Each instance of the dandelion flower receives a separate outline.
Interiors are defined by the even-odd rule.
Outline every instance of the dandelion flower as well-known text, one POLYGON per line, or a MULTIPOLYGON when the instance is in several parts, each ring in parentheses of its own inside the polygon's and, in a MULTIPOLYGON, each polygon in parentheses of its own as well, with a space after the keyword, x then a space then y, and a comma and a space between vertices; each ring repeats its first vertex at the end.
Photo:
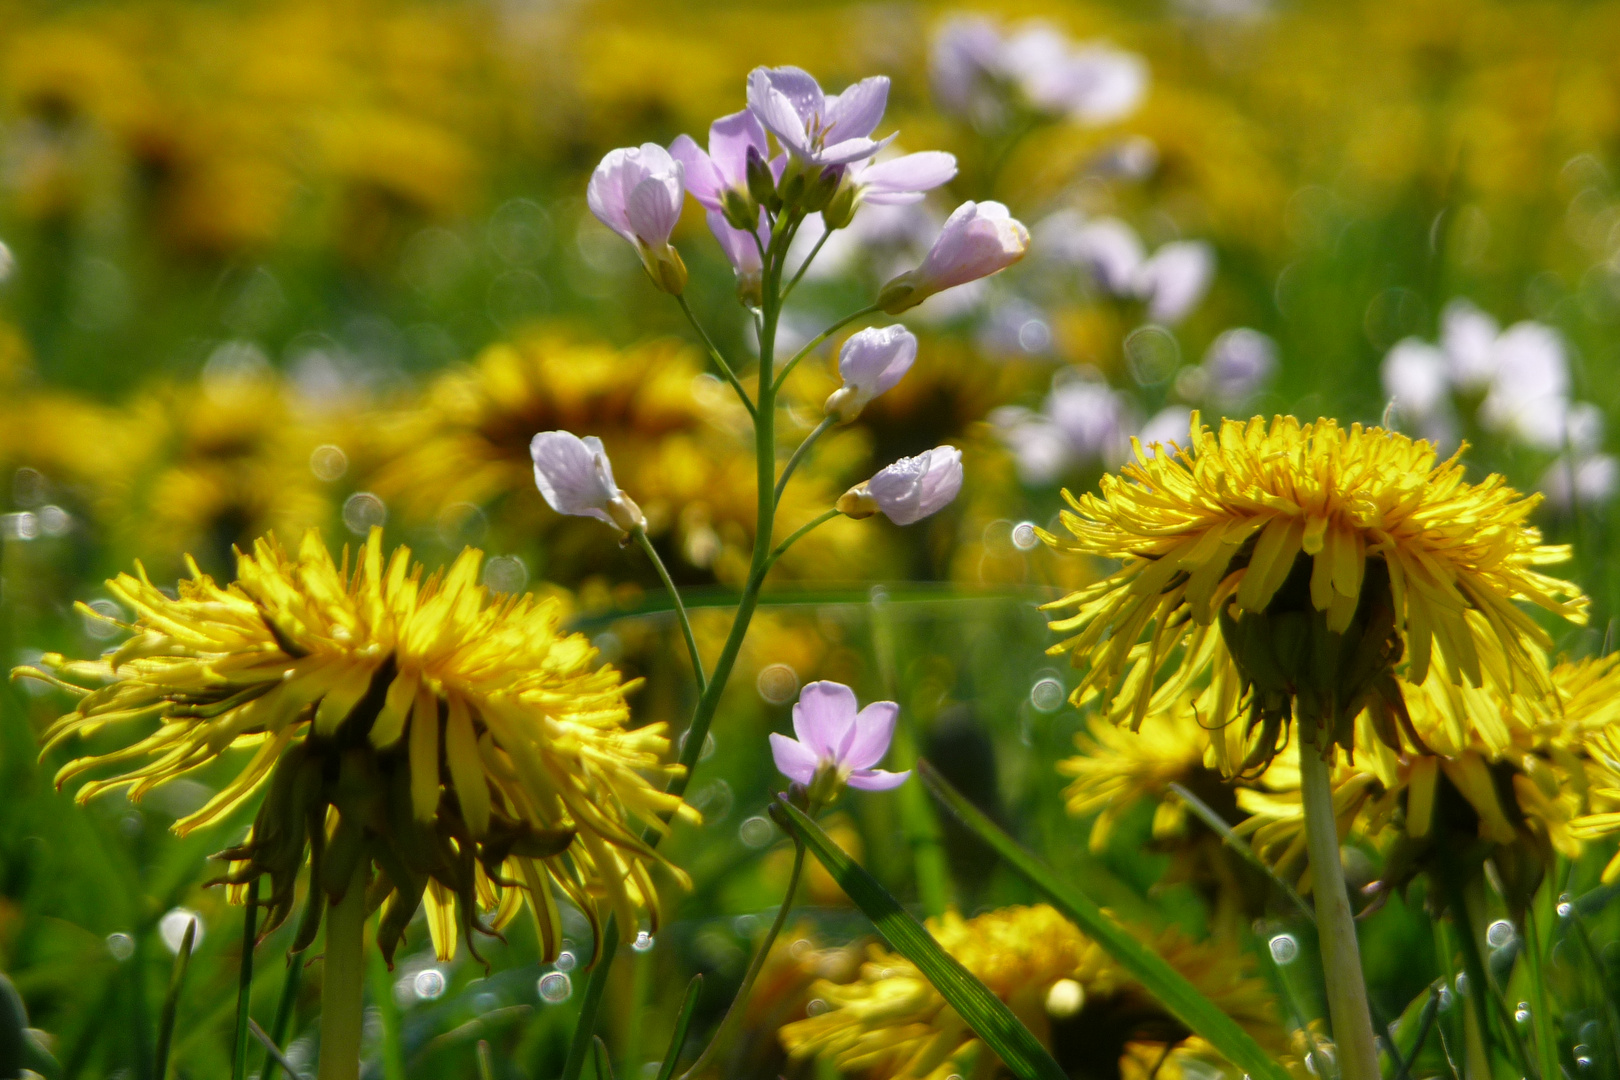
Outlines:
POLYGON ((673 775, 663 724, 629 729, 625 684, 581 636, 559 630, 559 602, 525 595, 493 599, 477 581, 482 553, 467 548, 445 572, 425 576, 403 546, 385 558, 379 530, 373 530, 350 566, 347 549, 339 566, 313 530, 293 558, 269 538, 238 558, 238 579, 225 587, 195 569, 172 599, 138 570, 109 582, 110 593, 134 614, 126 643, 98 661, 78 662, 53 654, 22 674, 47 679, 81 699, 46 732, 46 751, 110 727, 129 727, 142 735, 123 749, 71 761, 58 772, 59 785, 89 772, 120 771, 82 786, 79 800, 123 788, 135 799, 238 748, 252 752, 235 777, 204 807, 174 824, 180 835, 223 820, 262 790, 265 796, 247 841, 218 855, 231 867, 223 880, 237 886, 270 875, 267 931, 287 917, 306 850, 311 864, 310 912, 299 934, 300 949, 315 935, 321 890, 336 901, 370 862, 381 872, 368 894, 386 900, 378 941, 388 956, 423 901, 440 956, 453 954, 458 931, 489 930, 477 912, 494 908, 497 926, 528 899, 546 957, 557 956, 561 939, 558 891, 598 923, 600 903, 633 935, 643 910, 658 921, 658 899, 649 869, 665 864, 639 836, 643 826, 662 832, 669 815, 697 816, 679 800, 652 787, 645 774, 673 775))
MULTIPOLYGON (((1063 1060, 1066 1035, 1110 1040, 1106 1051, 1123 1064, 1143 1043, 1193 1054, 1206 1049, 1112 961, 1104 951, 1048 905, 1005 908, 965 920, 952 911, 927 925, 942 947, 969 970, 1063 1060)), ((825 1057, 845 1072, 860 1072, 874 1080, 905 1076, 941 1080, 950 1075, 977 1078, 992 1076, 997 1060, 914 966, 903 958, 874 946, 858 980, 844 984, 821 981, 811 992, 830 1007, 824 1012, 784 1026, 780 1037, 791 1058, 825 1057)), ((1266 986, 1251 974, 1241 953, 1219 945, 1194 943, 1173 930, 1157 936, 1152 946, 1224 1010, 1264 1043, 1280 1049, 1283 1037, 1271 1013, 1266 986)), ((1099 1046, 1087 1044, 1087 1062, 1096 1063, 1099 1046)))
POLYGON ((1552 691, 1538 657, 1552 642, 1517 602, 1526 601, 1582 623, 1587 602, 1576 587, 1537 569, 1569 558, 1568 547, 1545 545, 1527 519, 1539 500, 1518 494, 1495 475, 1471 484, 1457 456, 1439 463, 1433 445, 1394 432, 1325 420, 1303 425, 1291 417, 1224 422, 1213 431, 1193 416, 1188 449, 1153 455, 1137 445, 1134 461, 1101 481, 1101 494, 1072 497, 1062 519, 1073 539, 1042 536, 1061 550, 1120 560, 1123 565, 1107 578, 1050 605, 1074 613, 1051 624, 1069 637, 1052 651, 1069 651, 1088 670, 1075 694, 1103 693, 1115 717, 1139 726, 1150 709, 1170 703, 1204 673, 1211 673, 1205 724, 1226 724, 1246 698, 1250 728, 1263 727, 1246 763, 1261 764, 1275 753, 1292 716, 1326 725, 1348 750, 1354 717, 1368 706, 1378 738, 1395 747, 1406 715, 1393 675, 1404 656, 1408 681, 1421 685, 1436 661, 1449 681, 1508 694, 1552 691))

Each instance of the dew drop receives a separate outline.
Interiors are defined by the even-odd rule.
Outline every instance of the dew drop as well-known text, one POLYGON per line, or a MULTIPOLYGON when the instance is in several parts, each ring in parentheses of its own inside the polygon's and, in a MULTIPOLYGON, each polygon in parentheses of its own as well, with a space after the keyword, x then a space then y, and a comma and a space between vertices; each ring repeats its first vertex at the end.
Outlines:
POLYGON ((1032 522, 1024 521, 1014 525, 1011 534, 1011 538, 1014 545, 1019 551, 1028 551, 1034 549, 1040 542, 1036 531, 1036 527, 1032 522))
POLYGON ((577 965, 577 957, 570 951, 565 950, 558 955, 554 965, 557 970, 561 972, 569 972, 577 965))
POLYGON ((1573 912, 1572 896, 1568 893, 1561 893, 1558 898, 1556 908, 1557 915, 1561 918, 1568 918, 1573 912))
POLYGON ((1469 995, 1470 990, 1468 977, 1466 973, 1459 973, 1455 979, 1456 990, 1459 995, 1465 997, 1469 995))
POLYGON ((1497 920, 1489 924, 1486 933, 1486 938, 1489 945, 1494 948, 1503 948, 1512 943, 1516 935, 1515 928, 1509 920, 1497 920))
POLYGON ((1528 1023, 1531 1018, 1531 1011, 1528 1001, 1520 1001, 1517 1006, 1514 1015, 1515 1021, 1521 1024, 1528 1023))
POLYGON ((551 972, 541 977, 538 983, 538 994, 543 1001, 550 1004, 559 1004, 568 1000, 572 992, 571 980, 568 975, 560 972, 551 972))
POLYGON ((514 554, 491 558, 486 562, 482 577, 483 584, 493 592, 512 594, 521 592, 528 581, 529 574, 526 565, 522 559, 514 554))
POLYGON ((130 934, 122 932, 115 932, 108 935, 105 942, 108 952, 116 961, 121 962, 127 960, 133 955, 136 943, 130 934))
POLYGON ((639 931, 631 947, 635 951, 639 953, 644 953, 654 947, 655 940, 653 935, 645 931, 639 931))
POLYGON ((171 953, 178 954, 182 946, 188 925, 195 923, 195 930, 193 938, 193 951, 200 945, 204 936, 204 925, 198 913, 183 907, 176 907, 163 916, 159 924, 160 936, 171 953))
POLYGON ((1298 957, 1299 947, 1297 940, 1291 935, 1285 933, 1276 935, 1270 939, 1269 947, 1273 960, 1280 965, 1285 965, 1291 963, 1298 957))
POLYGON ((416 996, 422 1000, 436 1000, 444 994, 447 987, 447 982, 442 972, 436 968, 430 967, 418 972, 413 981, 413 989, 416 996))
POLYGON ((810 1000, 806 1006, 806 1012, 808 1016, 818 1016, 827 1011, 829 1007, 827 1002, 818 998, 810 1000))
POLYGON ((771 842, 775 834, 775 825, 765 817, 756 815, 748 818, 742 822, 739 828, 739 837, 746 846, 757 849, 763 847, 771 842))
POLYGON ((341 478, 348 470, 348 459, 346 453, 340 447, 333 444, 326 444, 316 447, 311 453, 309 463, 311 471, 317 479, 326 482, 331 482, 341 478))
POLYGON ((371 528, 383 525, 387 516, 386 506, 382 499, 370 492, 356 492, 348 497, 343 504, 342 517, 344 523, 351 533, 360 536, 368 534, 371 528))
POLYGON ((1065 699, 1065 691, 1062 682, 1052 676, 1038 680, 1030 690, 1030 699, 1033 706, 1038 710, 1045 713, 1053 712, 1061 708, 1065 699))
POLYGON ((786 704, 797 696, 800 685, 798 676, 792 667, 784 663, 774 663, 764 667, 759 671, 756 682, 759 694, 767 702, 774 705, 786 704))

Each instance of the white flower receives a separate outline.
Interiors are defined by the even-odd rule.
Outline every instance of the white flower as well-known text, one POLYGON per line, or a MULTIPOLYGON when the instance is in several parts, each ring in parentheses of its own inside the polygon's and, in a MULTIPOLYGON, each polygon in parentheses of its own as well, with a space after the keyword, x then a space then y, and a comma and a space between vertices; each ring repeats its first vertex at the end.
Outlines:
POLYGON ((1212 342, 1202 361, 1208 392, 1215 403, 1224 408, 1234 408, 1251 400, 1273 375, 1278 365, 1276 344, 1268 335, 1250 328, 1238 327, 1223 332, 1212 342))
POLYGON ((1049 417, 1017 406, 1003 406, 992 411, 989 418, 998 436, 1013 456, 1022 482, 1031 485, 1044 485, 1052 483, 1066 471, 1075 458, 1064 432, 1049 417))
POLYGON ((1381 380, 1385 393, 1401 416, 1415 422, 1420 422, 1442 412, 1449 401, 1448 357, 1441 349, 1415 338, 1406 338, 1397 343, 1386 356, 1381 367, 1381 380))
POLYGON ((1147 421, 1137 436, 1146 456, 1152 457, 1160 448, 1171 454, 1187 445, 1191 424, 1191 410, 1185 406, 1171 405, 1162 410, 1147 421))
POLYGON ((839 369, 844 385, 827 399, 825 410, 827 416, 836 416, 843 424, 853 421, 870 401, 893 387, 911 367, 917 357, 918 345, 916 337, 903 326, 894 325, 881 328, 867 328, 851 336, 840 351, 839 369))
POLYGON ((1572 464, 1569 456, 1562 456, 1553 462, 1542 476, 1538 487, 1545 495, 1549 504, 1560 511, 1568 511, 1573 505, 1594 506, 1605 504, 1613 498, 1620 483, 1620 461, 1608 454, 1593 454, 1585 457, 1577 457, 1572 464))
POLYGON ((915 457, 903 458, 880 471, 869 480, 851 489, 838 501, 837 508, 848 516, 859 519, 881 511, 896 524, 908 525, 936 513, 954 499, 960 490, 963 480, 960 449, 944 444, 915 457))
POLYGON ((1448 302, 1442 312, 1440 341, 1448 362, 1450 378, 1457 387, 1466 391, 1481 390, 1490 383, 1496 369, 1495 348, 1499 332, 1498 322, 1468 300, 1460 297, 1448 302))
POLYGON ((1490 387, 1480 409, 1480 423, 1492 430, 1507 432, 1532 448, 1553 451, 1561 450, 1566 440, 1566 421, 1568 409, 1569 373, 1562 339, 1554 329, 1530 320, 1511 326, 1498 337, 1492 351, 1494 367, 1490 387))
POLYGON ((645 519, 636 504, 617 487, 602 443, 596 436, 581 438, 567 431, 550 431, 536 434, 530 442, 536 485, 551 509, 566 515, 594 517, 625 532, 645 526, 645 519))
POLYGON ((1148 304, 1149 317, 1157 322, 1171 324, 1180 322, 1203 298, 1213 277, 1215 262, 1212 247, 1200 241, 1175 241, 1161 246, 1137 271, 1134 283, 1136 294, 1148 304))
POLYGON ((1149 71, 1141 57, 1104 44, 1088 43, 1077 46, 1060 32, 1045 22, 1031 21, 1004 43, 998 65, 1005 76, 1015 81, 1032 107, 1047 113, 1067 115, 1083 124, 1100 125, 1118 121, 1133 112, 1146 92, 1149 71))

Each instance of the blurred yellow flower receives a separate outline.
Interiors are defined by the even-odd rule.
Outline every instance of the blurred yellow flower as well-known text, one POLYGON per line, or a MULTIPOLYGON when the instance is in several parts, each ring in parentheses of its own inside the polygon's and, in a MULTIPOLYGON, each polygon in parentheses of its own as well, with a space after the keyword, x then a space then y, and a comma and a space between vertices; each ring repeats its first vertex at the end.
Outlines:
MULTIPOLYGON (((1110 960, 1106 953, 1051 907, 1040 905, 1002 909, 965 920, 953 912, 927 922, 933 936, 1062 1059, 1066 1027, 1095 1043, 1111 1046, 1116 1060, 1136 1057, 1143 1046, 1172 1047, 1177 1055, 1201 1057, 1207 1068, 1220 1069, 1219 1058, 1210 1054, 1110 960)), ((823 1012, 784 1026, 780 1036, 792 1059, 816 1057, 877 1080, 903 1076, 942 1080, 951 1074, 977 1080, 991 1076, 998 1062, 914 966, 903 958, 874 945, 857 981, 844 984, 818 982, 811 991, 829 1007, 823 1012)), ((1254 977, 1242 952, 1223 945, 1193 943, 1173 929, 1154 936, 1153 948, 1223 1010, 1265 1044, 1281 1049, 1284 1036, 1275 1021, 1266 984, 1254 977)))
MULTIPOLYGON (((335 565, 316 532, 307 534, 295 559, 267 539, 239 558, 237 581, 223 588, 197 570, 172 599, 140 572, 109 581, 110 593, 134 612, 128 641, 101 660, 80 662, 53 653, 20 674, 45 679, 81 698, 46 734, 46 750, 113 728, 132 727, 141 737, 122 749, 73 759, 58 772, 58 784, 113 765, 127 770, 83 785, 78 799, 126 787, 133 800, 240 747, 254 751, 235 777, 202 808, 175 823, 179 834, 220 821, 263 789, 265 797, 248 840, 222 853, 234 885, 270 875, 269 928, 286 918, 307 848, 311 862, 311 907, 322 890, 336 899, 374 862, 389 884, 379 940, 388 956, 424 899, 438 954, 449 959, 459 930, 488 930, 478 912, 494 907, 499 923, 527 898, 546 958, 562 948, 558 890, 599 926, 598 902, 607 904, 632 938, 643 910, 657 923, 660 906, 649 868, 668 865, 637 834, 641 826, 664 832, 669 815, 697 816, 680 799, 653 788, 647 775, 672 775, 663 724, 630 729, 625 685, 582 636, 560 632, 557 602, 520 595, 493 600, 477 582, 482 553, 468 548, 447 571, 425 577, 402 546, 385 559, 378 529, 353 557, 335 565)), ((300 948, 312 939, 318 918, 301 926, 300 948)))

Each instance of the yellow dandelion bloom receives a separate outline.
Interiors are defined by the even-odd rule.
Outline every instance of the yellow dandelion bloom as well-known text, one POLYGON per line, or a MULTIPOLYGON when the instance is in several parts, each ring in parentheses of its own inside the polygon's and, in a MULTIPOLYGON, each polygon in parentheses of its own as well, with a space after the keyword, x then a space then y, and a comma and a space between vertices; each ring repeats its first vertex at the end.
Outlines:
POLYGON ((388 955, 423 900, 440 955, 453 954, 457 931, 487 930, 477 912, 493 908, 498 923, 528 900, 547 957, 561 949, 559 891, 596 922, 605 903, 633 936, 642 910, 658 921, 658 898, 649 869, 666 864, 638 835, 641 827, 663 830, 668 815, 697 816, 678 799, 653 788, 646 774, 673 775, 664 725, 628 728, 627 686, 580 635, 560 631, 558 601, 527 596, 491 597, 477 582, 482 553, 469 548, 444 572, 426 576, 402 546, 385 559, 379 530, 373 530, 350 566, 347 548, 340 566, 312 530, 293 559, 270 539, 239 556, 237 581, 223 587, 194 568, 172 599, 138 570, 109 582, 110 592, 134 614, 125 644, 98 661, 78 662, 53 654, 22 674, 47 679, 81 698, 46 734, 46 751, 112 727, 133 729, 141 736, 121 750, 71 760, 58 774, 58 784, 113 766, 124 771, 83 785, 79 800, 123 788, 135 799, 238 748, 252 752, 237 774, 205 807, 175 823, 180 835, 222 820, 262 790, 266 793, 248 840, 222 853, 233 885, 270 875, 270 928, 291 911, 295 879, 309 851, 312 887, 300 948, 315 934, 321 891, 339 898, 369 862, 386 878, 388 901, 378 939, 388 955))
MULTIPOLYGON (((927 923, 932 936, 1014 1012, 1062 1060, 1072 1039, 1101 1039, 1114 1059, 1124 1062, 1138 1054, 1138 1044, 1168 1046, 1180 1052, 1197 1052, 1201 1046, 1113 962, 1104 951, 1049 905, 1005 908, 965 920, 952 911, 927 923)), ((980 1080, 994 1075, 998 1061, 910 962, 875 945, 857 980, 847 983, 818 982, 811 992, 828 1005, 828 1010, 784 1026, 781 1041, 792 1059, 816 1057, 832 1061, 838 1069, 878 1080, 901 1077, 940 1079, 953 1075, 980 1080)), ((1283 1036, 1275 1021, 1265 984, 1252 975, 1242 954, 1220 945, 1194 943, 1173 930, 1154 939, 1153 948, 1263 1043, 1281 1048, 1283 1036)), ((1094 1056, 1099 1047, 1087 1044, 1084 1052, 1094 1056)))
POLYGON ((1086 729, 1076 734, 1075 742, 1080 753, 1057 764, 1058 773, 1075 778, 1064 793, 1069 813, 1076 816, 1096 815, 1089 840, 1093 851, 1102 851, 1121 815, 1141 800, 1162 800, 1153 825, 1156 839, 1177 834, 1185 822, 1184 802, 1170 794, 1169 784, 1193 782, 1206 773, 1204 764, 1209 738, 1191 707, 1177 707, 1150 716, 1138 732, 1131 732, 1094 715, 1086 729))
POLYGON ((1539 500, 1519 495, 1495 475, 1471 485, 1457 457, 1439 463, 1433 445, 1394 432, 1325 420, 1303 425, 1291 417, 1223 422, 1216 432, 1193 416, 1187 451, 1136 449, 1135 460, 1102 480, 1100 494, 1072 497, 1062 519, 1072 538, 1043 537, 1058 549, 1122 561, 1113 574, 1050 605, 1074 613, 1051 624, 1069 637, 1057 647, 1088 669, 1075 700, 1095 690, 1111 700, 1111 713, 1138 726, 1150 710, 1174 700, 1201 674, 1212 674, 1204 715, 1211 725, 1229 722, 1247 697, 1250 726, 1264 724, 1252 762, 1269 759, 1294 713, 1333 728, 1335 740, 1348 747, 1352 718, 1370 705, 1378 737, 1398 746, 1397 721, 1404 718, 1392 669, 1405 656, 1407 678, 1419 685, 1427 679, 1436 648, 1447 679, 1500 692, 1551 690, 1535 655, 1552 643, 1518 603, 1524 600, 1582 623, 1587 603, 1576 587, 1536 569, 1569 558, 1568 547, 1545 545, 1526 519, 1539 500))

